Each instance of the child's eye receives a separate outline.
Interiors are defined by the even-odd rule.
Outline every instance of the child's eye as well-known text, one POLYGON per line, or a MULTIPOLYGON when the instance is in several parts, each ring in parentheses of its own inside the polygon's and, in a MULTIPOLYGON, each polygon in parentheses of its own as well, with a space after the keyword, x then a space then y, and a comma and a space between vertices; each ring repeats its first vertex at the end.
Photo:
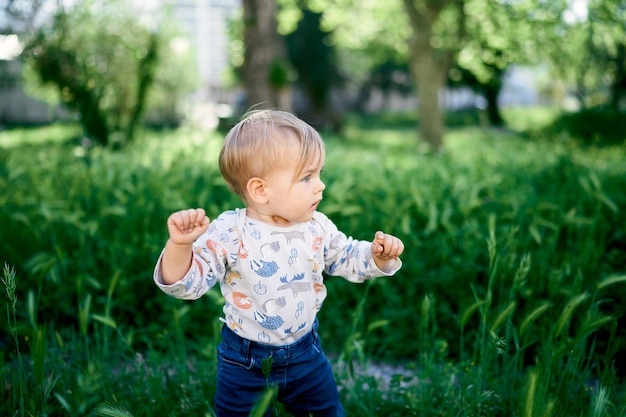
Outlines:
POLYGON ((309 175, 305 176, 302 180, 304 182, 309 182, 311 179, 311 175, 309 175))

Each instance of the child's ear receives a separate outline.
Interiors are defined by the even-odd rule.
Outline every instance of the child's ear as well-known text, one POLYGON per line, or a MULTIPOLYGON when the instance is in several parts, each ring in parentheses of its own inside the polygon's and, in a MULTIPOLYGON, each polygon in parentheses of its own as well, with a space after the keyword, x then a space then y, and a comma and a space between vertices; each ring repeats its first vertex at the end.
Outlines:
POLYGON ((258 177, 254 177, 248 180, 246 187, 248 198, 258 204, 267 204, 268 198, 266 187, 266 181, 258 177))

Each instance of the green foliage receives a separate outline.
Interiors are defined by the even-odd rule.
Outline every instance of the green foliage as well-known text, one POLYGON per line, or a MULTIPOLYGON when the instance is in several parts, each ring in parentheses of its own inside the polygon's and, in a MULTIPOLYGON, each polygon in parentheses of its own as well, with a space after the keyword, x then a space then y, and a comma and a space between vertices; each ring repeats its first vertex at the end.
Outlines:
POLYGON ((322 32, 333 33, 324 42, 337 48, 339 67, 348 74, 349 79, 357 83, 367 78, 372 69, 390 60, 394 62, 407 62, 408 48, 407 38, 411 35, 407 17, 403 11, 401 1, 383 2, 372 0, 362 0, 356 3, 352 0, 308 0, 304 2, 297 0, 279 0, 280 10, 278 16, 279 28, 283 34, 294 33, 297 23, 301 20, 303 13, 300 7, 303 4, 314 13, 320 13, 322 32))
POLYGON ((53 102, 63 102, 69 109, 78 112, 84 135, 103 145, 114 144, 118 146, 131 141, 146 112, 158 113, 169 122, 177 116, 176 104, 192 86, 193 76, 181 76, 181 69, 189 75, 194 68, 189 51, 180 46, 183 39, 164 16, 156 17, 152 29, 136 18, 139 12, 124 2, 117 1, 105 3, 95 0, 77 3, 68 10, 59 9, 50 24, 42 27, 30 36, 24 53, 27 64, 25 75, 28 90, 32 93, 53 102), (175 72, 168 68, 175 64, 177 68, 175 72), (158 92, 151 95, 153 89, 158 92))
POLYGON ((588 109, 573 113, 564 114, 554 121, 553 125, 547 128, 547 132, 552 135, 563 134, 575 138, 588 145, 622 145, 626 144, 626 116, 626 112, 616 110, 609 108, 598 108, 594 109, 588 109))
POLYGON ((339 83, 340 79, 336 61, 336 51, 329 40, 332 34, 321 29, 320 24, 322 15, 305 8, 301 11, 303 15, 294 31, 286 36, 287 49, 289 58, 298 75, 298 82, 306 93, 311 107, 310 112, 319 117, 316 112, 328 110, 331 88, 339 83))
MULTIPOLYGON (((377 229, 402 237, 406 246, 403 269, 394 277, 378 279, 361 286, 327 276, 328 298, 320 313, 320 334, 326 351, 334 358, 343 402, 349 415, 444 416, 619 415, 624 406, 618 364, 623 347, 626 292, 624 222, 626 176, 623 146, 583 147, 563 136, 559 141, 464 126, 450 131, 446 149, 436 154, 415 148, 411 137, 414 120, 391 116, 350 119, 343 137, 326 136, 325 199, 321 207, 343 231, 359 239, 371 239, 377 229), (384 375, 372 373, 380 361, 399 365, 384 375)), ((77 126, 0 132, 0 262, 9 265, 4 272, 8 321, 0 322, 0 334, 5 334, 0 375, 8 401, 0 403, 0 413, 23 415, 211 415, 222 300, 216 289, 192 304, 166 297, 152 284, 152 271, 166 238, 165 220, 172 211, 191 206, 204 207, 212 218, 225 209, 242 205, 220 179, 216 161, 223 139, 216 133, 184 129, 168 132, 144 132, 122 152, 84 148, 72 141, 77 126)), ((520 130, 549 120, 543 110, 533 118, 510 112, 520 130)), ((274 393, 269 391, 261 410, 271 405, 274 393)))
POLYGON ((548 63, 554 75, 551 80, 552 87, 556 87, 555 77, 565 83, 568 92, 572 92, 582 108, 590 108, 607 105, 619 110, 623 107, 626 88, 626 69, 624 62, 626 55, 626 41, 623 35, 626 25, 626 11, 621 0, 587 1, 583 10, 577 9, 575 2, 557 1, 548 3, 541 0, 524 0, 520 9, 520 20, 527 21, 534 30, 535 48, 537 58, 548 63))
POLYGON ((290 76, 289 65, 277 59, 272 64, 270 67, 269 76, 269 82, 272 87, 279 89, 288 86, 290 80, 290 76))

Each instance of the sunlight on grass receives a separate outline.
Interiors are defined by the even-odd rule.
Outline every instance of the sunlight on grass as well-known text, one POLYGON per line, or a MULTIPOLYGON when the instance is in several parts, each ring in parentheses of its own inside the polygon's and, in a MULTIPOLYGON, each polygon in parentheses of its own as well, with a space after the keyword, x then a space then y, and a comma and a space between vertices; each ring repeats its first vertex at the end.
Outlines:
POLYGON ((541 106, 535 106, 531 107, 506 107, 502 109, 502 114, 508 127, 516 131, 521 132, 531 129, 534 130, 539 130, 546 127, 556 120, 561 112, 557 109, 553 107, 541 106))
POLYGON ((81 129, 79 125, 75 124, 52 124, 39 127, 30 127, 14 128, 6 130, 0 130, 0 147, 9 148, 17 146, 30 145, 39 145, 49 143, 63 143, 73 138, 77 138, 81 137, 81 129))

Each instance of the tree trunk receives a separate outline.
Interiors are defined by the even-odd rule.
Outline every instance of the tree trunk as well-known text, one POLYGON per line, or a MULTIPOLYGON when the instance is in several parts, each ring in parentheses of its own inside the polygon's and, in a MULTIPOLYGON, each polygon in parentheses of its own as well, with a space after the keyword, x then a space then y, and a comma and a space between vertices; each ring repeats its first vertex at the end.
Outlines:
POLYGON ((132 113, 126 129, 126 134, 125 143, 130 143, 134 138, 135 134, 144 114, 149 91, 153 85, 156 70, 159 60, 158 48, 161 41, 159 37, 156 33, 152 33, 149 39, 147 53, 143 58, 139 59, 137 74, 138 84, 136 92, 136 104, 132 113))
POLYGON ((447 72, 439 67, 430 53, 432 52, 423 47, 413 48, 411 56, 411 68, 413 76, 417 85, 418 93, 419 127, 421 139, 436 150, 440 149, 443 145, 443 116, 439 104, 439 92, 443 86, 445 78, 441 76, 447 72))
POLYGON ((622 104, 623 98, 626 94, 626 44, 622 43, 617 45, 617 52, 616 57, 614 60, 614 70, 615 72, 610 90, 611 94, 610 105, 616 110, 620 110, 620 105, 622 104))
POLYGON ((443 1, 405 0, 403 2, 410 19, 412 30, 412 36, 409 42, 410 52, 411 71, 418 89, 419 111, 419 127, 421 139, 437 150, 443 146, 443 115, 439 105, 439 91, 443 88, 447 72, 453 57, 453 52, 435 49, 432 45, 432 28, 440 13, 443 9, 455 1, 441 0, 443 1))
POLYGON ((490 125, 499 127, 505 124, 504 120, 500 111, 500 108, 498 103, 498 99, 501 87, 500 83, 491 83, 483 86, 483 90, 487 103, 487 114, 490 125))
POLYGON ((277 32, 276 13, 277 9, 276 0, 243 0, 244 22, 244 35, 245 51, 243 69, 244 83, 247 95, 246 103, 248 108, 280 108, 287 111, 291 110, 291 96, 286 85, 278 85, 272 82, 271 72, 278 66, 286 66, 286 49, 283 38, 277 32))

